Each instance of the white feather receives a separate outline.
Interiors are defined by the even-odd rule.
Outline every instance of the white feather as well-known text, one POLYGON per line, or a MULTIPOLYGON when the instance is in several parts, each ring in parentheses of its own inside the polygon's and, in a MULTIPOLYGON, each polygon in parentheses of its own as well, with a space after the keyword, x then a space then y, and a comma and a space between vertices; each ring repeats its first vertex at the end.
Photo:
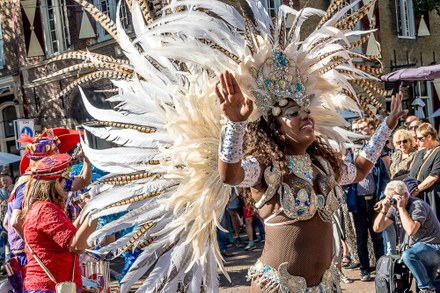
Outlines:
POLYGON ((143 133, 136 130, 130 129, 121 129, 109 127, 93 127, 85 125, 84 124, 84 128, 95 136, 100 138, 117 144, 121 146, 129 147, 146 148, 156 148, 160 144, 165 146, 172 143, 172 140, 168 133, 164 132, 147 133, 143 133))
POLYGON ((124 115, 116 111, 110 110, 105 110, 99 109, 95 107, 89 102, 81 88, 79 88, 86 109, 89 114, 94 118, 98 120, 133 124, 138 125, 154 127, 159 127, 163 126, 163 121, 158 121, 152 117, 140 115, 133 115, 135 114, 128 115, 124 115), (149 123, 145 123, 147 119, 149 123))

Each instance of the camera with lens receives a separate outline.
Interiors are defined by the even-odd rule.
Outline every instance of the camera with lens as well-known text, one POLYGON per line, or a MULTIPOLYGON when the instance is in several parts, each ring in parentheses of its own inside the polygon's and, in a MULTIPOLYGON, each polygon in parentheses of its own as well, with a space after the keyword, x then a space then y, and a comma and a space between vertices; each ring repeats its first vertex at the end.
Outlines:
POLYGON ((390 204, 393 205, 397 205, 397 199, 393 198, 390 199, 390 204))

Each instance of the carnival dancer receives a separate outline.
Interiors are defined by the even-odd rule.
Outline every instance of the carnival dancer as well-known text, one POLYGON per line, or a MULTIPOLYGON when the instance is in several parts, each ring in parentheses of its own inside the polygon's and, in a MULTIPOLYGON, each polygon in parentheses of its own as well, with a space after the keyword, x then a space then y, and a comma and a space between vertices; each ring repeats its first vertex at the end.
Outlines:
POLYGON ((68 85, 59 95, 63 95, 80 85, 102 78, 116 79, 118 93, 110 98, 115 107, 111 109, 100 109, 93 106, 82 91, 85 108, 94 119, 83 127, 89 134, 112 142, 112 148, 98 150, 84 143, 82 147, 94 166, 110 173, 93 185, 90 200, 83 210, 91 213, 91 219, 126 211, 125 215, 92 234, 89 242, 136 225, 140 228, 98 250, 100 254, 111 253, 115 255, 138 248, 142 251, 121 282, 121 292, 127 292, 141 276, 148 274, 138 292, 219 292, 217 270, 224 271, 221 253, 216 242, 216 231, 225 208, 230 187, 223 181, 251 187, 261 213, 271 227, 261 261, 251 272, 251 277, 265 281, 265 277, 259 278, 263 269, 271 274, 267 288, 280 286, 277 280, 290 286, 292 292, 311 292, 307 288, 322 285, 315 291, 328 292, 337 287, 336 272, 331 266, 332 250, 331 214, 338 207, 340 196, 337 181, 343 183, 356 182, 367 174, 400 116, 400 94, 393 100, 390 117, 379 128, 354 165, 343 166, 328 144, 342 148, 352 134, 342 129, 348 125, 339 112, 349 108, 376 118, 367 104, 373 104, 380 112, 384 112, 376 98, 391 95, 376 84, 379 72, 377 56, 363 56, 355 49, 368 41, 368 46, 377 46, 369 25, 363 30, 355 30, 356 25, 374 10, 375 0, 362 5, 358 2, 332 1, 327 11, 304 7, 301 11, 282 5, 275 18, 271 17, 258 0, 246 0, 247 9, 238 10, 220 0, 153 1, 151 6, 134 0, 127 6, 133 16, 135 38, 127 34, 119 20, 114 21, 85 0, 75 0, 99 22, 122 48, 127 60, 90 52, 69 52, 52 60, 69 66, 45 78, 87 68, 87 73, 68 85), (314 30, 308 35, 300 28, 312 16, 322 17, 314 30), (222 96, 220 108, 213 89, 221 73, 221 89, 217 89, 217 95, 222 96), (246 128, 245 143, 245 156, 241 154, 243 134, 246 128), (225 115, 230 117, 221 143, 225 115), (245 163, 244 170, 239 166, 242 158, 245 163), (271 215, 273 207, 279 215, 271 215), (251 12, 253 19, 243 11, 251 12))
MULTIPOLYGON (((268 292, 276 288, 284 292, 306 292, 307 288, 321 292, 332 292, 338 286, 337 273, 332 264, 332 235, 331 216, 338 206, 341 194, 337 184, 348 184, 360 181, 367 175, 380 154, 384 145, 398 121, 405 113, 401 108, 402 93, 392 99, 391 112, 385 122, 381 124, 368 144, 360 151, 360 155, 353 164, 342 164, 338 156, 315 132, 313 114, 308 106, 311 103, 304 98, 300 100, 273 95, 271 98, 277 102, 266 106, 273 108, 277 107, 280 111, 267 113, 267 119, 262 117, 255 122, 247 123, 253 109, 253 102, 242 93, 239 85, 233 75, 227 71, 220 75, 221 91, 216 89, 221 109, 228 120, 219 158, 219 171, 225 183, 248 188, 257 208, 266 225, 266 241, 262 256, 250 270, 249 277, 253 280, 252 292, 268 292)), ((257 103, 264 103, 255 97, 257 103)))

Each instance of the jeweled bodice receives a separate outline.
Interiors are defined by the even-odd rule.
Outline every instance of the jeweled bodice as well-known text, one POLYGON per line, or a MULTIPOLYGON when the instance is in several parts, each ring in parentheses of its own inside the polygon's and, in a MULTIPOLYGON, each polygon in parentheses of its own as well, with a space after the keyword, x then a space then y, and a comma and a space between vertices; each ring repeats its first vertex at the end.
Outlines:
POLYGON ((295 176, 287 176, 282 184, 282 192, 280 198, 280 204, 285 215, 291 219, 298 220, 308 220, 314 216, 317 211, 319 215, 324 221, 330 221, 334 211, 338 208, 342 191, 331 176, 319 174, 313 180, 313 185, 308 184, 301 179, 295 176))
MULTIPOLYGON (((279 203, 282 207, 266 220, 270 224, 271 218, 282 213, 293 221, 302 221, 311 219, 317 213, 323 221, 330 222, 332 215, 339 206, 342 198, 342 190, 338 183, 334 180, 333 172, 328 162, 321 158, 317 158, 320 167, 314 167, 317 170, 310 180, 306 177, 296 174, 298 172, 292 172, 286 176, 279 178, 279 183, 271 186, 269 183, 269 188, 275 189, 274 186, 277 186, 277 192, 279 195, 279 203)), ((286 224, 292 222, 288 221, 286 224)))

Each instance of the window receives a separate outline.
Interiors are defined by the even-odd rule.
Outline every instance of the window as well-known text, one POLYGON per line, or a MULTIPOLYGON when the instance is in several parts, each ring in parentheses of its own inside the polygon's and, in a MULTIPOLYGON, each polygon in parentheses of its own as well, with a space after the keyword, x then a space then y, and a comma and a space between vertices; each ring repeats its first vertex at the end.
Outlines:
POLYGON ((3 68, 5 64, 4 53, 4 44, 2 30, 2 29, 0 24, 0 69, 2 69, 3 68))
MULTIPOLYGON (((361 4, 357 3, 351 9, 347 11, 344 17, 346 17, 350 15, 359 10, 361 4)), ((360 40, 362 36, 360 35, 352 35, 348 37, 348 40, 352 43, 354 43, 360 40)), ((360 46, 354 47, 352 51, 359 54, 364 54, 362 44, 358 45, 360 46)), ((354 30, 359 31, 363 30, 362 29, 361 21, 358 21, 355 25, 354 30)), ((348 1, 347 5, 351 4, 356 1, 355 0, 352 0, 348 1)), ((360 58, 354 58, 355 61, 362 61, 362 59, 360 58)), ((341 6, 340 9, 344 9, 342 8, 346 6, 341 6)))
POLYGON ((0 150, 4 153, 7 149, 6 145, 10 140, 12 144, 15 144, 15 134, 14 130, 13 121, 17 119, 17 115, 15 107, 12 102, 7 102, 0 104, 0 121, 2 125, 0 128, 0 150))
POLYGON ((413 6, 413 0, 395 0, 396 2, 397 27, 397 32, 399 37, 404 38, 415 38, 416 34, 415 29, 414 13, 413 6))
POLYGON ((67 15, 67 11, 66 0, 41 0, 41 5, 42 23, 44 31, 45 42, 46 50, 48 56, 61 53, 69 49, 70 45, 70 38, 68 22, 67 15))
POLYGON ((5 137, 12 137, 15 135, 14 130, 13 121, 18 118, 17 117, 16 110, 14 106, 8 106, 2 110, 2 112, 4 131, 5 137))
POLYGON ((260 0, 265 8, 266 8, 270 17, 275 17, 281 4, 280 1, 281 0, 260 0))
MULTIPOLYGON (((94 0, 95 6, 103 13, 109 16, 112 20, 116 21, 117 0, 94 0)), ((121 21, 124 28, 130 30, 131 28, 131 21, 128 14, 128 9, 126 1, 121 1, 120 16, 121 21)), ((110 38, 109 34, 101 25, 97 24, 98 41, 102 41, 106 40, 110 38)))

